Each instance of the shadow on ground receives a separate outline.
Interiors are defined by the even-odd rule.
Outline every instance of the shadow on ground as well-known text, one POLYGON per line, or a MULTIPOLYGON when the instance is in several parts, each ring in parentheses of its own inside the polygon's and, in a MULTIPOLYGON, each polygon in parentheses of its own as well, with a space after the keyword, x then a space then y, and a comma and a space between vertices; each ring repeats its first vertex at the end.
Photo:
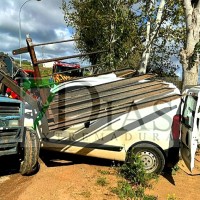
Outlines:
POLYGON ((4 176, 14 174, 19 172, 19 164, 18 157, 14 155, 9 155, 11 156, 4 156, 0 157, 0 176, 4 176))
POLYGON ((117 166, 123 164, 123 162, 116 161, 104 159, 99 158, 89 157, 78 155, 66 153, 58 152, 47 150, 42 150, 40 153, 40 158, 44 163, 47 167, 55 167, 71 165, 78 164, 88 164, 100 166, 117 166))
MULTIPOLYGON (((92 157, 90 157, 72 154, 52 151, 41 149, 40 154, 40 158, 43 163, 48 167, 56 167, 73 165, 80 164, 84 164, 100 166, 106 166, 111 167, 116 166, 120 166, 124 163, 122 162, 105 159, 103 159, 92 157)), ((19 173, 19 163, 18 158, 19 157, 11 155, 13 156, 8 156, 0 157, 0 176, 4 176, 19 173)), ((175 184, 172 173, 172 169, 170 167, 166 168, 162 174, 162 176, 168 180, 171 184, 175 185, 175 184)))
MULTIPOLYGON (((115 161, 104 159, 83 156, 66 153, 52 151, 46 150, 41 150, 40 154, 40 158, 43 163, 48 167, 55 167, 72 165, 79 164, 85 164, 101 166, 117 166, 121 164, 123 164, 118 161, 115 161)), ((20 165, 18 157, 15 155, 8 155, 10 156, 6 156, 0 157, 0 176, 5 176, 13 174, 19 173, 19 165, 20 165)))

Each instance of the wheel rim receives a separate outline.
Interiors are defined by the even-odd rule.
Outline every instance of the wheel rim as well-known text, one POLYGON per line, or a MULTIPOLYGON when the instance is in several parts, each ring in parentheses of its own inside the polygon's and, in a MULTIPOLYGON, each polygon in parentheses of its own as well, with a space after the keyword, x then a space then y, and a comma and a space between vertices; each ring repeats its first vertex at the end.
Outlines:
POLYGON ((137 153, 140 157, 144 165, 144 167, 147 173, 150 173, 155 172, 158 166, 158 161, 156 155, 149 151, 142 151, 137 153))

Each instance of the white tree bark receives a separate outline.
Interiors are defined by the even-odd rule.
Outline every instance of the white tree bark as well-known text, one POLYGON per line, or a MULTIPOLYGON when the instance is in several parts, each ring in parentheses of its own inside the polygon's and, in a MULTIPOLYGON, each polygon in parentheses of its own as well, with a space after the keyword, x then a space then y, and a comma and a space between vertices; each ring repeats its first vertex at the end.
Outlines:
POLYGON ((183 71, 182 78, 183 76, 183 84, 182 89, 184 89, 188 86, 192 85, 196 85, 198 82, 198 70, 200 62, 199 61, 199 56, 196 51, 195 47, 198 42, 199 44, 200 36, 200 0, 196 2, 199 2, 194 6, 192 5, 190 0, 184 0, 183 3, 185 13, 186 23, 187 37, 185 48, 181 50, 180 54, 183 71), (196 58, 194 55, 196 54, 196 58), (194 56, 195 57, 195 61, 194 58, 194 56))
MULTIPOLYGON (((156 19, 156 24, 155 28, 151 33, 151 24, 149 20, 147 23, 147 31, 146 38, 145 49, 142 55, 142 59, 139 70, 138 69, 139 74, 145 74, 147 69, 147 66, 149 61, 152 45, 153 42, 159 30, 161 22, 162 16, 164 10, 165 2, 166 4, 165 0, 161 0, 159 6, 156 19)), ((156 2, 153 0, 150 3, 149 11, 151 12, 152 5, 156 2)), ((148 14, 151 15, 151 13, 148 14)))

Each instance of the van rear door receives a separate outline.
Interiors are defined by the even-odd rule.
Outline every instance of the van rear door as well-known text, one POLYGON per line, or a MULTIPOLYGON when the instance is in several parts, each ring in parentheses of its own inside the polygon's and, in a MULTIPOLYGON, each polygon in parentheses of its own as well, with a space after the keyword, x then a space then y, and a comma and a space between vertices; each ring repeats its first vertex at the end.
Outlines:
POLYGON ((197 147, 197 134, 199 130, 199 119, 197 114, 198 112, 198 93, 191 92, 189 91, 185 99, 183 111, 182 115, 181 128, 181 155, 186 165, 191 172, 194 167, 195 153, 196 153, 197 147))

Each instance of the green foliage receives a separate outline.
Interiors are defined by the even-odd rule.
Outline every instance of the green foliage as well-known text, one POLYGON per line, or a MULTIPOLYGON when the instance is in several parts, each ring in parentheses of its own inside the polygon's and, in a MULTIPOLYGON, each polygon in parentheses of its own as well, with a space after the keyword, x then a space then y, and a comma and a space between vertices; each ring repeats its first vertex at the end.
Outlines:
POLYGON ((119 181, 117 187, 111 188, 111 192, 115 194, 122 200, 153 200, 157 200, 157 197, 150 195, 145 195, 144 190, 144 188, 140 186, 138 187, 134 187, 128 182, 124 180, 123 181, 119 181))
POLYGON ((81 39, 77 41, 77 48, 82 52, 92 52, 100 50, 105 50, 105 53, 89 55, 89 59, 92 65, 93 64, 103 63, 102 67, 109 69, 107 70, 113 69, 132 66, 132 65, 137 66, 140 56, 140 52, 135 51, 134 47, 140 47, 141 45, 139 34, 136 27, 134 23, 135 15, 132 11, 132 6, 133 0, 100 0, 86 0, 82 1, 76 0, 70 0, 68 4, 63 0, 62 8, 64 12, 65 20, 68 26, 72 26, 76 30, 74 37, 81 39))
POLYGON ((176 195, 174 194, 168 194, 167 199, 168 200, 177 200, 176 195))
POLYGON ((111 192, 112 192, 117 195, 120 199, 133 199, 135 196, 135 192, 131 185, 126 181, 120 181, 119 183, 118 181, 118 186, 114 188, 111 188, 111 192))
POLYGON ((197 43, 196 43, 193 54, 192 55, 189 60, 189 67, 193 66, 194 65, 197 60, 198 62, 198 57, 200 54, 200 41, 197 43))
POLYGON ((172 174, 175 175, 180 169, 180 168, 177 163, 172 169, 172 174))
POLYGON ((100 170, 97 171, 103 175, 109 175, 111 173, 109 171, 105 170, 98 169, 100 170))
MULTIPOLYGON (((151 22, 151 32, 155 31, 156 25, 156 16, 158 12, 158 6, 160 1, 156 1, 151 9, 149 9, 150 0, 147 1, 137 0, 71 0, 67 3, 63 0, 62 8, 67 26, 70 26, 74 28, 74 37, 79 39, 77 42, 77 48, 82 52, 92 52, 100 50, 104 50, 107 52, 96 54, 92 54, 84 58, 89 60, 92 65, 97 64, 101 65, 102 71, 111 70, 118 68, 130 67, 136 69, 139 67, 141 60, 141 56, 144 49, 144 43, 146 36, 146 28, 147 20, 151 22)), ((174 1, 170 0, 166 2, 164 11, 157 35, 152 41, 152 47, 148 67, 148 72, 156 73, 160 76, 175 76, 175 72, 178 67, 173 61, 172 58, 179 58, 179 52, 185 43, 185 36, 186 30, 184 24, 184 14, 181 0, 174 1)))
POLYGON ((155 200, 158 198, 157 197, 149 195, 145 195, 145 191, 144 191, 146 187, 150 187, 149 181, 153 178, 157 178, 157 175, 153 174, 146 174, 143 163, 140 158, 139 156, 132 154, 131 161, 124 164, 120 167, 118 169, 119 174, 124 178, 125 178, 125 180, 119 181, 117 187, 113 188, 112 189, 111 191, 116 194, 117 194, 120 199, 125 199, 144 200, 155 200))
MULTIPOLYGON (((184 14, 181 0, 175 1, 170 0, 165 2, 165 7, 162 16, 161 23, 158 30, 157 35, 153 38, 151 51, 150 57, 147 68, 147 72, 155 73, 161 76, 168 76, 173 77, 177 75, 175 73, 179 66, 175 63, 180 59, 179 54, 180 50, 184 45, 186 38, 184 33, 186 33, 186 29, 184 23, 185 17, 184 19, 184 14)), ((151 33, 155 31, 154 29, 156 26, 156 21, 155 17, 157 14, 158 10, 157 6, 159 5, 159 1, 155 1, 155 3, 153 6, 153 11, 150 16, 149 13, 142 13, 142 15, 148 17, 151 23, 151 33)), ((145 29, 142 33, 146 33, 145 29)))
POLYGON ((106 177, 98 177, 96 183, 98 184, 96 185, 104 186, 108 185, 108 180, 107 182, 106 177))
MULTIPOLYGON (((41 65, 39 65, 40 72, 42 77, 49 78, 51 76, 52 72, 52 68, 45 68, 41 65)), ((28 61, 22 61, 22 69, 31 70, 33 70, 33 67, 32 67, 30 62, 28 61)), ((15 60, 15 64, 19 67, 19 60, 15 60)))
POLYGON ((140 185, 144 187, 150 186, 148 184, 148 181, 155 175, 153 174, 147 174, 144 168, 143 162, 142 161, 138 155, 136 155, 132 154, 131 161, 132 162, 127 162, 120 167, 119 170, 120 174, 131 183, 135 185, 140 185))
POLYGON ((145 195, 143 199, 144 200, 157 200, 158 198, 156 196, 150 195, 145 195))
POLYGON ((78 194, 86 198, 90 198, 91 194, 91 192, 89 191, 84 191, 78 194))

